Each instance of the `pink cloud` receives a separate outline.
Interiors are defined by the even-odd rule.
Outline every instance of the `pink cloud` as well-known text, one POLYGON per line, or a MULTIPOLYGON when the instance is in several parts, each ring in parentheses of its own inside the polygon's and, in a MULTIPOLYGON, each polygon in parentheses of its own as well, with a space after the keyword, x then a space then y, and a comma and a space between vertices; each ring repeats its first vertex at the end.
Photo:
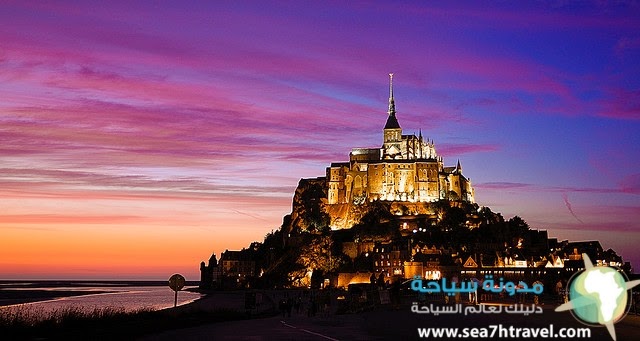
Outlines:
MULTIPOLYGON (((617 232, 638 232, 637 224, 636 225, 627 221, 613 222, 609 222, 605 225, 603 221, 595 221, 591 222, 571 222, 573 223, 565 222, 556 222, 547 225, 549 229, 568 230, 593 231, 604 231, 612 233, 617 232)), ((584 236, 581 238, 585 238, 584 236)))
POLYGON ((290 195, 296 187, 289 188, 286 196, 279 196, 264 187, 226 187, 224 191, 213 192, 199 191, 181 191, 173 189, 156 190, 152 191, 132 188, 122 189, 112 189, 104 188, 98 189, 76 188, 68 188, 63 184, 41 183, 26 183, 8 187, 2 198, 6 199, 51 199, 83 202, 88 201, 127 201, 138 202, 153 201, 153 203, 172 202, 195 202, 202 204, 224 203, 234 207, 257 208, 290 207, 291 203, 290 195))
POLYGON ((76 224, 80 223, 93 225, 98 224, 126 224, 146 222, 149 220, 139 216, 119 215, 93 215, 77 214, 73 215, 53 214, 36 214, 14 215, 4 215, 0 215, 0 218, 4 224, 26 224, 45 225, 76 224))
POLYGON ((166 179, 159 179, 141 175, 117 175, 97 171, 93 172, 73 170, 5 169, 0 169, 5 178, 0 182, 7 193, 23 191, 27 192, 33 189, 44 189, 48 192, 65 191, 74 188, 94 188, 99 192, 106 189, 119 190, 135 198, 137 192, 141 195, 162 197, 173 191, 186 195, 204 196, 209 195, 213 197, 217 195, 242 196, 288 196, 294 186, 271 186, 244 184, 240 185, 230 184, 226 182, 220 183, 213 182, 209 179, 205 179, 178 177, 171 175, 166 179), (10 179, 21 179, 16 181, 10 179))
POLYGON ((437 145, 438 154, 439 153, 445 156, 450 155, 461 155, 470 153, 491 152, 497 151, 501 148, 494 144, 457 144, 445 143, 441 143, 437 145))
MULTIPOLYGON (((343 83, 349 79, 360 79, 359 84, 372 81, 384 83, 375 75, 381 71, 371 67, 376 64, 385 65, 397 63, 397 57, 385 49, 361 45, 356 49, 335 49, 339 44, 318 47, 317 39, 296 36, 304 54, 294 53, 280 46, 291 42, 278 40, 279 34, 270 34, 276 39, 268 39, 269 44, 264 46, 244 46, 232 37, 216 36, 214 45, 220 47, 215 49, 201 48, 198 54, 190 53, 195 47, 191 45, 184 47, 178 39, 172 38, 168 41, 156 41, 158 37, 146 35, 125 33, 126 28, 117 28, 123 32, 98 30, 91 27, 74 34, 84 37, 83 41, 109 48, 69 54, 58 47, 43 47, 37 40, 27 44, 19 43, 13 49, 22 53, 34 49, 30 54, 40 60, 48 55, 52 59, 74 61, 80 65, 90 62, 111 65, 130 65, 133 59, 135 64, 165 68, 200 70, 231 70, 246 69, 247 73, 238 75, 264 82, 268 77, 293 78, 307 83, 314 81, 343 83), (357 50, 357 56, 368 56, 369 62, 353 62, 357 50), (136 49, 120 49, 122 44, 134 45, 136 49), (330 51, 332 59, 325 58, 330 51)), ((427 44, 417 46, 414 55, 430 55, 428 66, 424 60, 409 56, 405 57, 416 67, 425 67, 432 72, 444 69, 464 76, 462 81, 451 83, 451 77, 440 77, 434 85, 442 87, 453 86, 467 91, 494 90, 512 91, 519 89, 536 93, 550 93, 569 97, 569 91, 563 84, 543 75, 558 73, 542 65, 489 55, 477 52, 469 57, 469 52, 442 42, 432 37, 425 37, 427 44), (468 77, 475 78, 476 82, 469 82, 468 77)), ((422 81, 406 72, 405 83, 425 86, 422 81)), ((134 90, 143 89, 153 92, 157 86, 130 89, 135 97, 141 93, 134 90)), ((52 26, 53 31, 62 36, 68 36, 69 32, 52 26)), ((357 37, 341 37, 341 43, 350 41, 357 42, 357 37)), ((267 25, 266 31, 274 31, 278 25, 267 25)), ((382 40, 393 40, 389 34, 383 33, 382 40)), ((128 89, 128 86, 114 86, 109 89, 128 89)), ((90 87, 97 84, 92 82, 83 85, 90 87)), ((263 23, 267 18, 262 18, 255 23, 263 23)), ((329 33, 336 36, 338 31, 329 33)), ((167 94, 160 93, 160 98, 167 94)))
MULTIPOLYGON (((87 201, 122 201, 140 208, 171 204, 218 209, 215 223, 223 227, 247 219, 246 226, 266 223, 256 211, 279 209, 278 218, 289 211, 291 195, 300 176, 321 176, 328 162, 345 160, 351 147, 378 147, 386 114, 387 72, 396 72, 396 101, 400 123, 408 134, 424 127, 423 136, 452 128, 479 136, 478 141, 497 141, 492 134, 506 126, 502 119, 536 119, 532 124, 546 124, 537 116, 568 115, 578 127, 597 114, 602 123, 625 119, 631 128, 638 119, 638 94, 634 87, 633 68, 624 61, 637 44, 633 35, 640 27, 640 21, 614 8, 533 8, 498 5, 464 7, 427 4, 349 4, 330 8, 323 4, 276 3, 265 6, 210 3, 150 8, 138 3, 35 3, 7 2, 0 13, 2 49, 0 53, 0 156, 2 160, 0 184, 3 199, 64 201, 72 206, 87 201), (577 68, 567 67, 557 46, 514 46, 511 39, 492 41, 493 36, 517 38, 526 43, 530 37, 540 40, 558 34, 576 35, 601 49, 589 64, 575 58, 577 68)), ((627 202, 638 194, 638 176, 628 173, 637 158, 621 145, 634 145, 635 138, 622 139, 618 134, 602 133, 593 158, 606 159, 609 182, 590 179, 564 186, 518 182, 524 177, 474 184, 478 190, 516 192, 529 197, 531 193, 582 193, 627 202)), ((442 155, 488 153, 500 162, 513 162, 500 155, 507 144, 443 140, 435 133, 436 146, 442 155)), ((74 214, 43 211, 33 204, 33 215, 9 212, 12 217, 36 222, 46 217, 63 222, 74 214)), ((77 215, 90 223, 109 218, 100 212, 81 212, 77 215)), ((583 221, 592 223, 578 200, 571 202, 583 221)), ((149 218, 145 213, 118 212, 114 223, 129 216, 149 218)), ((638 220, 625 210, 628 221, 638 220)), ((618 226, 632 226, 621 219, 618 226)))
POLYGON ((629 37, 623 37, 618 40, 618 41, 614 48, 614 52, 619 56, 623 56, 623 55, 631 50, 635 50, 640 49, 640 37, 631 38, 629 37))
POLYGON ((483 189, 493 189, 497 190, 508 189, 517 189, 519 190, 527 188, 533 186, 530 184, 523 183, 501 182, 488 182, 486 183, 478 183, 474 184, 475 189, 476 188, 483 189))
POLYGON ((406 15, 428 17, 444 21, 455 18, 458 25, 469 26, 497 27, 502 29, 521 30, 529 31, 533 28, 553 31, 566 28, 583 29, 604 29, 608 28, 625 29, 632 29, 640 27, 637 21, 625 16, 629 11, 638 11, 638 6, 631 2, 613 4, 604 2, 596 6, 580 6, 570 2, 563 4, 555 2, 551 4, 543 4, 544 6, 531 6, 504 8, 498 5, 466 6, 462 7, 453 3, 441 6, 442 5, 406 4, 400 7, 393 4, 377 4, 378 9, 390 12, 400 12, 406 15), (608 12, 609 16, 601 15, 608 12))
POLYGON ((636 194, 640 194, 640 173, 635 173, 637 174, 632 174, 625 177, 619 182, 619 185, 623 193, 636 194))
POLYGON ((580 205, 579 209, 581 219, 571 221, 556 221, 546 224, 549 228, 558 229, 570 229, 594 231, 607 231, 611 232, 615 231, 638 232, 638 228, 635 222, 637 220, 639 207, 635 206, 611 205, 604 203, 600 205, 580 205))
POLYGON ((600 101, 601 109, 598 115, 611 118, 633 120, 640 120, 640 90, 629 90, 619 88, 615 89, 611 89, 607 91, 608 96, 600 101))
POLYGON ((516 189, 523 192, 557 192, 565 194, 568 193, 581 193, 604 194, 637 194, 635 187, 637 187, 637 176, 635 175, 630 176, 620 183, 620 187, 614 188, 599 188, 589 187, 567 186, 552 186, 526 183, 498 182, 474 183, 474 187, 477 188, 491 190, 512 189, 516 189))

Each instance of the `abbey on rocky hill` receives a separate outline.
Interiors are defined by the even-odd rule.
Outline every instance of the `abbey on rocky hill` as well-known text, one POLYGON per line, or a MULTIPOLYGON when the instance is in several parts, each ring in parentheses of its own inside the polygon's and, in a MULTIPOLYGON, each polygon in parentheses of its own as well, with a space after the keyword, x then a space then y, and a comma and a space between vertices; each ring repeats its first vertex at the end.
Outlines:
POLYGON ((293 197, 291 214, 284 216, 281 228, 268 234, 262 243, 255 242, 241 251, 225 251, 218 263, 213 255, 208 264, 201 263, 201 288, 274 287, 318 288, 323 287, 348 288, 352 284, 371 283, 372 277, 384 282, 399 283, 418 276, 432 281, 443 278, 476 279, 489 275, 518 283, 542 281, 546 288, 555 288, 559 280, 566 282, 584 264, 583 253, 600 265, 621 266, 629 274, 632 266, 610 249, 605 251, 598 241, 570 242, 549 238, 546 230, 532 230, 524 220, 517 216, 508 219, 486 207, 480 207, 474 200, 474 191, 469 179, 463 176, 459 160, 455 167, 444 167, 442 158, 436 152, 433 141, 414 135, 403 135, 396 114, 391 76, 388 117, 383 132, 383 142, 380 148, 353 148, 348 162, 331 164, 323 177, 301 179, 293 197))
POLYGON ((470 180, 462 174, 462 168, 459 161, 452 167, 444 167, 442 157, 437 154, 432 140, 424 139, 421 132, 419 136, 402 134, 402 129, 397 119, 393 91, 393 74, 390 74, 390 88, 388 117, 383 130, 383 145, 378 148, 353 148, 350 154, 349 162, 333 163, 326 170, 327 196, 327 204, 360 204, 366 201, 431 202, 446 199, 456 201, 474 202, 474 191, 470 180))

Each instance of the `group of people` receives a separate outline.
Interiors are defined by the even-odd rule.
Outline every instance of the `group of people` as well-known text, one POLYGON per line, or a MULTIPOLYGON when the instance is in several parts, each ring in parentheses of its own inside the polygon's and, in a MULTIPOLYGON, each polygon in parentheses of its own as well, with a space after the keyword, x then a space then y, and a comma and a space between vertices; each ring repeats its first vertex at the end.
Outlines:
POLYGON ((563 281, 562 280, 558 280, 558 281, 556 284, 556 293, 558 297, 558 301, 561 303, 566 303, 567 301, 567 291, 568 290, 564 289, 563 281))
POLYGON ((378 290, 388 289, 390 296, 389 296, 391 303, 395 307, 399 306, 401 298, 400 299, 401 293, 400 295, 401 282, 399 278, 396 278, 391 284, 388 278, 385 282, 385 275, 382 271, 377 278, 373 272, 370 277, 370 282, 373 286, 377 286, 378 290))
POLYGON ((303 297, 299 296, 295 299, 288 297, 283 297, 279 302, 279 309, 281 313, 282 317, 291 317, 292 312, 295 308, 296 315, 300 313, 302 305, 302 298, 303 297))
POLYGON ((279 300, 278 307, 282 317, 291 317, 293 311, 297 315, 304 313, 306 307, 306 315, 309 317, 315 316, 319 311, 322 313, 328 313, 330 304, 330 300, 321 295, 317 295, 311 292, 310 292, 306 301, 301 294, 294 298, 286 295, 279 300))
POLYGON ((386 284, 387 286, 389 281, 385 282, 385 277, 383 272, 381 272, 377 278, 377 280, 375 274, 376 273, 372 273, 370 277, 370 281, 372 285, 377 285, 379 289, 385 288, 386 284))

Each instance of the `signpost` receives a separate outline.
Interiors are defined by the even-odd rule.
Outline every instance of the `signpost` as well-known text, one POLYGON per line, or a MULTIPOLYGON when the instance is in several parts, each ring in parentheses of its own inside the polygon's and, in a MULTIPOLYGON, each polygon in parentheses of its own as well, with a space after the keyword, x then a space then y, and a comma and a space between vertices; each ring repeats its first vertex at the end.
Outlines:
POLYGON ((250 311, 251 310, 255 308, 256 308, 256 304, 257 302, 256 293, 254 292, 246 292, 245 295, 245 309, 250 311))
POLYGON ((177 303, 178 291, 179 291, 184 287, 185 283, 185 279, 182 275, 178 274, 175 274, 170 277, 169 282, 169 287, 175 292, 174 307, 178 306, 177 305, 177 303))

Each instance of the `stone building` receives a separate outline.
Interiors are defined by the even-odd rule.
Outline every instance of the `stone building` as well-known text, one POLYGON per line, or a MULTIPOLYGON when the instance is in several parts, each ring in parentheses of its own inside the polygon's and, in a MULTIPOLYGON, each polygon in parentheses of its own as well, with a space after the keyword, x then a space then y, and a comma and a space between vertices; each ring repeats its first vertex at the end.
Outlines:
POLYGON ((210 258, 208 265, 203 261, 200 265, 200 271, 201 275, 200 282, 200 289, 233 288, 243 286, 248 278, 255 277, 256 273, 256 263, 249 250, 244 249, 241 251, 233 251, 227 250, 221 254, 219 261, 214 252, 210 258))
POLYGON ((214 252, 209 259, 208 265, 203 261, 200 265, 200 269, 201 275, 199 288, 203 289, 210 289, 214 288, 219 284, 220 280, 221 273, 221 269, 218 265, 218 261, 214 252))
POLYGON ((380 200, 388 201, 429 202, 445 199, 459 201, 474 202, 474 191, 470 180, 462 174, 462 168, 459 161, 455 167, 445 167, 441 156, 436 153, 434 142, 423 137, 421 131, 419 135, 402 135, 402 129, 397 119, 393 91, 392 74, 390 74, 390 90, 388 116, 383 132, 383 142, 380 148, 355 148, 351 150, 349 162, 333 163, 326 169, 327 189, 327 201, 330 205, 347 203, 358 204, 380 200))
POLYGON ((239 278, 251 277, 255 276, 255 270, 256 264, 254 259, 247 252, 226 250, 226 251, 222 253, 219 263, 221 270, 222 276, 228 277, 239 278))
POLYGON ((398 242, 376 243, 376 244, 373 250, 374 270, 377 276, 382 273, 385 277, 400 276, 404 276, 404 262, 410 258, 410 252, 407 245, 402 241, 398 242))

